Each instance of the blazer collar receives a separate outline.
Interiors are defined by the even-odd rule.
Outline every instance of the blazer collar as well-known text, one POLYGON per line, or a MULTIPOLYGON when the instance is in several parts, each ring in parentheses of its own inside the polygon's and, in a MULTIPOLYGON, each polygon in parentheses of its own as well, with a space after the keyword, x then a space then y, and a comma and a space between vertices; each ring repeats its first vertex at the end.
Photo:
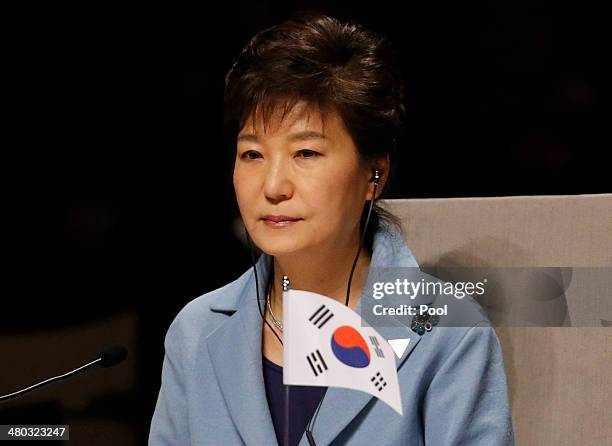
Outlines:
MULTIPOLYGON (((220 388, 226 401, 231 416, 246 445, 277 444, 273 425, 265 392, 262 364, 262 320, 258 309, 254 275, 252 268, 247 272, 248 276, 234 298, 229 297, 226 302, 212 306, 210 311, 221 312, 231 315, 221 326, 206 338, 206 344, 220 388)), ((319 446, 329 445, 374 397, 367 393, 343 388, 330 387, 326 392, 315 423, 313 434, 319 446)), ((372 260, 369 267, 418 267, 416 260, 396 229, 382 223, 374 237, 372 260)), ((391 319, 390 325, 375 328, 385 339, 411 338, 408 346, 401 358, 395 357, 397 370, 401 368, 410 353, 419 342, 420 337, 397 319, 391 319)), ((264 286, 270 274, 273 258, 265 253, 256 262, 262 310, 265 300, 264 286)), ((365 289, 356 305, 359 312, 363 299, 372 299, 365 289)), ((308 446, 305 435, 301 439, 300 446, 308 446)))

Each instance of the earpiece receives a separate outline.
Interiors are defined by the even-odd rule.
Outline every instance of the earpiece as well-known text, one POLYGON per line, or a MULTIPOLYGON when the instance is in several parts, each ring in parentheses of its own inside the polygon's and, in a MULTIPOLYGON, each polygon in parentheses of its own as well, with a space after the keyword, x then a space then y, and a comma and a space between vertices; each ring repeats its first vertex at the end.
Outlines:
POLYGON ((374 175, 371 181, 373 181, 376 186, 378 186, 380 181, 380 173, 378 169, 375 169, 374 171, 374 175))

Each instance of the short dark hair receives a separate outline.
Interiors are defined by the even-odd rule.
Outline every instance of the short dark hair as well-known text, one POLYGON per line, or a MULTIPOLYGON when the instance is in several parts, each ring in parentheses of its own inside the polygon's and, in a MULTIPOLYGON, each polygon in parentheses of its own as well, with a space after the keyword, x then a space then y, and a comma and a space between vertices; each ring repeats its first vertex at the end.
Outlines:
MULTIPOLYGON (((280 106, 284 117, 300 100, 317 107, 324 114, 326 110, 335 110, 342 119, 362 159, 367 161, 382 156, 390 156, 392 171, 396 168, 393 161, 405 120, 404 91, 402 78, 397 61, 397 53, 385 37, 364 29, 362 25, 350 21, 344 22, 317 12, 303 10, 289 20, 256 33, 238 55, 225 77, 224 106, 224 122, 227 141, 230 147, 235 145, 237 136, 249 117, 262 113, 264 126, 275 109, 280 106)), ((398 218, 376 204, 373 209, 365 243, 371 253, 374 232, 382 219, 401 228, 398 218)), ((389 191, 390 177, 381 194, 382 199, 389 191)), ((368 206, 365 206, 361 221, 362 230, 368 206)))

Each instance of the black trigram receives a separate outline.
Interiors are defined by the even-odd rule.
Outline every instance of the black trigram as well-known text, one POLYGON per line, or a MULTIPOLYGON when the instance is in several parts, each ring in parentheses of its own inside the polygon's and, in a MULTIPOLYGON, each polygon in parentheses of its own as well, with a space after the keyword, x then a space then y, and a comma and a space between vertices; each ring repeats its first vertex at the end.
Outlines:
POLYGON ((383 352, 381 348, 380 349, 380 344, 378 340, 375 336, 369 336, 369 338, 371 342, 374 347, 376 353, 379 358, 383 358, 385 357, 383 352))
POLYGON ((309 319, 314 325, 320 329, 335 315, 323 304, 313 313, 309 319))
POLYGON ((328 368, 318 348, 316 351, 306 356, 306 358, 315 376, 315 377, 327 370, 328 368))
POLYGON ((376 375, 371 378, 371 383, 372 381, 374 385, 380 392, 387 384, 387 383, 379 372, 377 372, 376 375))

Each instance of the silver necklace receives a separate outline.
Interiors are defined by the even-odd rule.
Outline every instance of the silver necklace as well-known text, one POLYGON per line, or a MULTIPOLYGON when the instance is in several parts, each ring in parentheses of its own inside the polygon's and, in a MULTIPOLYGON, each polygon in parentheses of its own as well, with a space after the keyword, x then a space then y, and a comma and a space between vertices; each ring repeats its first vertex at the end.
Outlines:
POLYGON ((283 329, 283 325, 281 321, 276 318, 272 310, 270 302, 271 300, 271 292, 269 292, 267 301, 268 305, 268 309, 273 321, 274 324, 282 333, 283 329))

